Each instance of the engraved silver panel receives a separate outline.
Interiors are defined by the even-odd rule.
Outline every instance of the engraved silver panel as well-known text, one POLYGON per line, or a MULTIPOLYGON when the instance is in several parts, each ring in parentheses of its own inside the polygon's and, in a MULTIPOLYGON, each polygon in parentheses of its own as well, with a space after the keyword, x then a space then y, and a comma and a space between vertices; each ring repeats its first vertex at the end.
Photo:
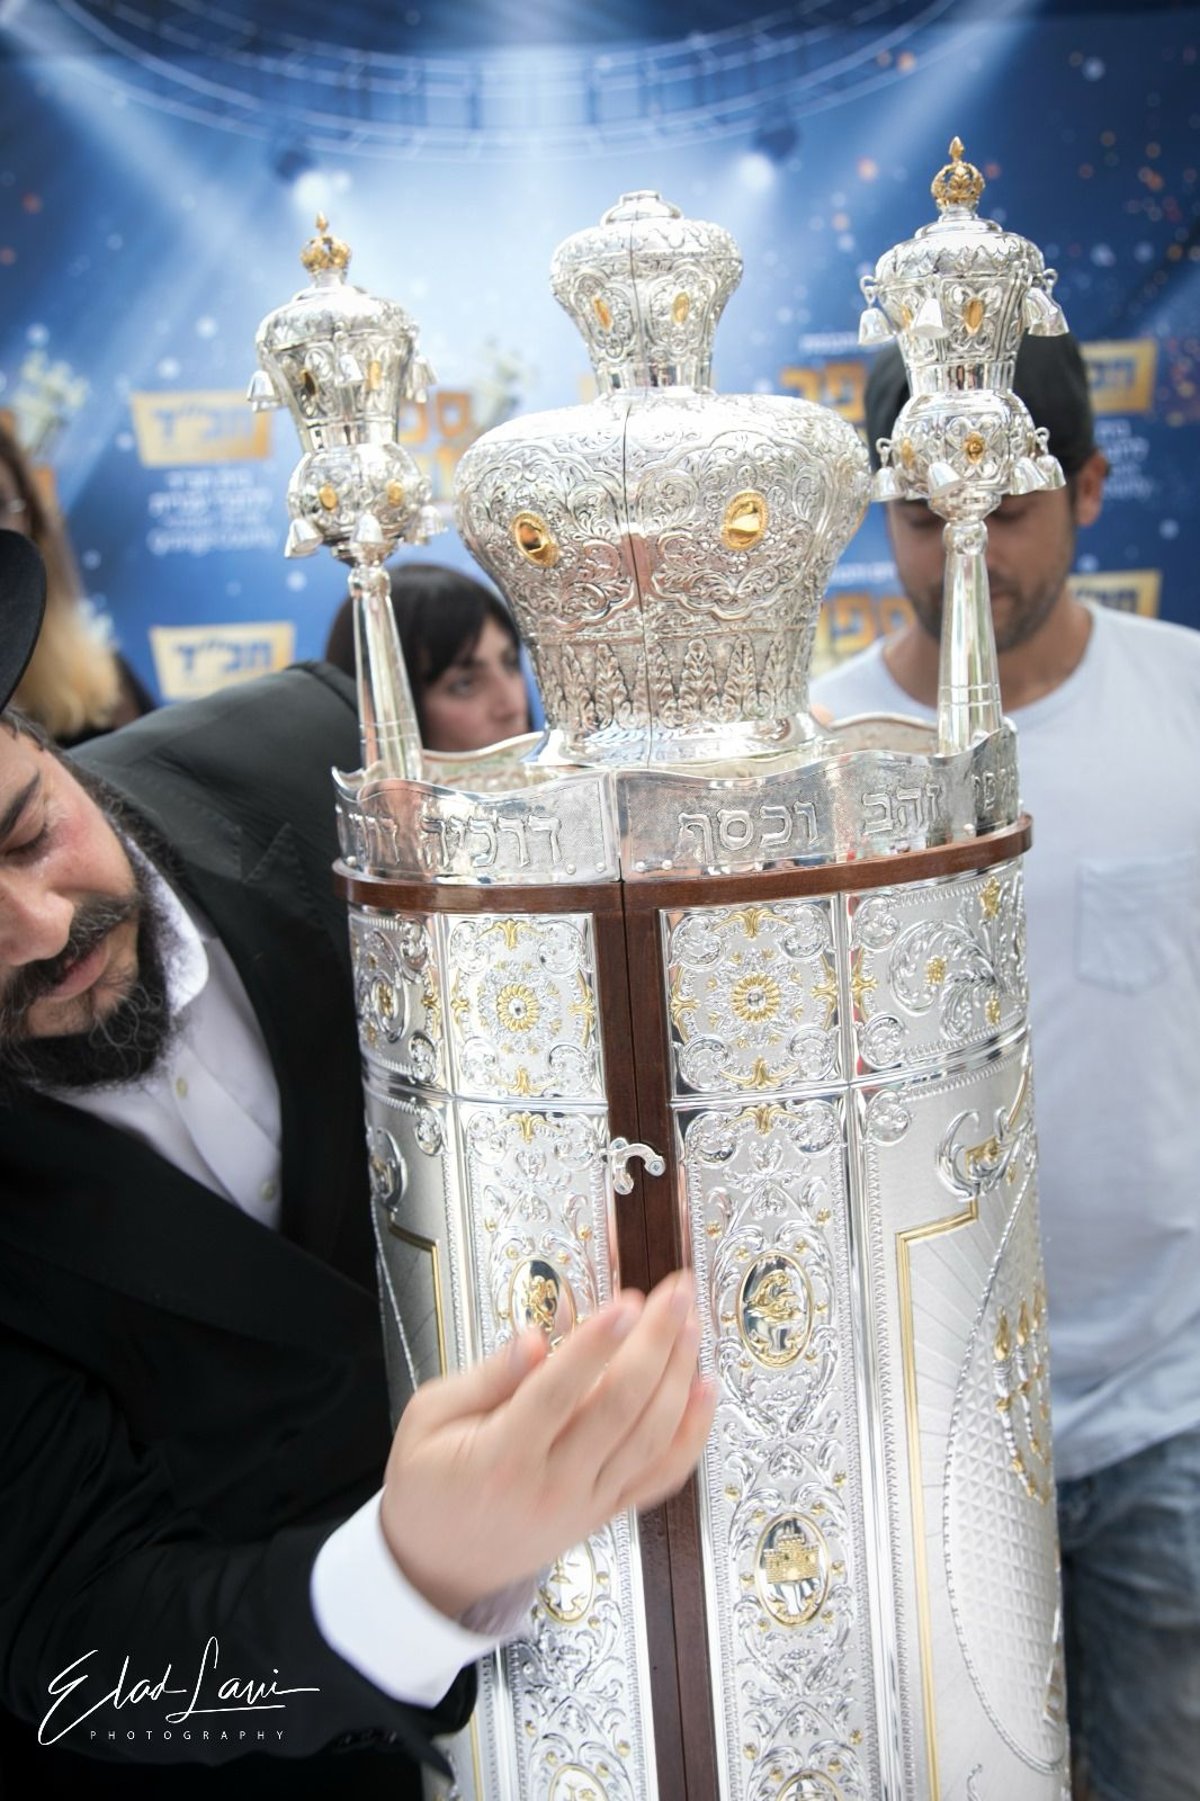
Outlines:
POLYGON ((1058 1801, 1066 1770, 1056 1536, 1045 1405, 1047 1377, 1027 1041, 1023 1029, 981 1056, 963 1056, 947 1074, 860 1090, 855 1102, 862 1141, 863 1201, 871 1216, 870 1279, 882 1389, 891 1536, 896 1546, 897 1664, 906 1697, 905 1792, 929 1797, 969 1793, 984 1801, 1015 1795, 1058 1801))
POLYGON ((501 786, 470 793, 420 782, 374 781, 337 775, 339 840, 344 860, 356 871, 412 881, 520 885, 750 872, 923 849, 982 834, 1017 819, 1019 802, 1014 732, 1007 723, 963 753, 939 755, 933 734, 913 722, 892 737, 910 741, 904 750, 882 746, 872 722, 846 721, 808 749, 771 760, 757 773, 704 774, 662 770, 556 771, 552 765, 515 761, 490 773, 501 786))
POLYGON ((839 1794, 862 1801, 879 1794, 870 1612, 865 1585, 867 1546, 860 1481, 851 1270, 845 1183, 845 1101, 840 1097, 679 1112, 678 1141, 697 1281, 706 1305, 706 1352, 721 1383, 717 1419, 705 1456, 701 1481, 721 1796, 733 1798, 774 1796, 783 1780, 836 1778, 839 1794))
POLYGON ((457 919, 445 915, 449 1026, 457 1089, 463 1094, 584 1100, 602 1095, 594 955, 590 918, 577 915, 478 915, 457 919))
POLYGON ((726 773, 709 775, 634 770, 617 775, 622 873, 627 879, 668 874, 730 874, 833 862, 928 848, 981 834, 1018 818, 1019 802, 1014 733, 1009 725, 954 756, 936 754, 933 733, 909 726, 910 750, 887 749, 876 741, 872 721, 851 721, 834 728, 814 751, 812 760, 784 759, 754 775, 726 773))
POLYGON ((681 910, 662 914, 676 1092, 790 1091, 827 1084, 841 1073, 841 1043, 829 900, 750 903, 743 907, 681 910))
POLYGON ((1014 862, 986 872, 815 900, 676 910, 661 914, 682 1208, 706 1313, 705 1352, 720 1383, 717 1421, 704 1464, 701 1492, 722 1801, 763 1801, 783 1790, 888 1801, 938 1801, 953 1795, 1059 1801, 1066 1764, 1046 1352, 1025 1005, 1020 869, 1014 862), (816 988, 838 1050, 823 1079, 791 1093, 785 1031, 798 994, 801 1020, 816 988), (708 1046, 701 1094, 686 1082, 688 1043, 708 1046), (804 955, 790 968, 782 940, 800 925, 804 955))
POLYGON ((362 782, 360 778, 337 775, 339 842, 343 858, 354 870, 416 880, 514 885, 614 879, 617 873, 614 809, 608 778, 599 773, 565 773, 552 781, 515 763, 506 770, 506 785, 516 791, 470 793, 417 781, 362 782))
POLYGON ((366 1059, 416 1088, 449 1086, 442 1006, 442 989, 436 916, 394 915, 351 910, 349 925, 360 1047, 366 1059))
POLYGON ((852 1021, 856 1055, 864 1069, 880 1071, 943 1063, 955 1052, 986 1044, 1023 1022, 1028 1004, 1020 865, 1011 862, 973 877, 867 895, 856 901, 851 915, 852 1021))
MULTIPOLYGON (((603 1089, 592 924, 587 915, 389 914, 351 908, 351 937, 366 1075, 368 1144, 391 1390, 396 1409, 421 1380, 485 1356, 527 1326, 539 1327, 553 1343, 596 1310, 617 1284, 607 1105, 603 1089)), ((525 1636, 483 1665, 476 1720, 448 1748, 461 1801, 543 1801, 591 1791, 615 1801, 652 1801, 657 1792, 636 1520, 624 1515, 557 1563, 540 1585, 525 1636)), ((430 1797, 448 1792, 440 1778, 429 1778, 430 1797)))

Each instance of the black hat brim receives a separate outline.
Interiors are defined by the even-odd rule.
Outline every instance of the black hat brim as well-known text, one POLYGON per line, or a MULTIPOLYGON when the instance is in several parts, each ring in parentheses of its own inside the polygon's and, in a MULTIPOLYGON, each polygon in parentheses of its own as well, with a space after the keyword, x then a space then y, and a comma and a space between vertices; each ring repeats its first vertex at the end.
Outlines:
POLYGON ((16 531, 0 530, 0 707, 7 706, 27 667, 40 631, 45 607, 46 577, 42 558, 30 541, 16 531))

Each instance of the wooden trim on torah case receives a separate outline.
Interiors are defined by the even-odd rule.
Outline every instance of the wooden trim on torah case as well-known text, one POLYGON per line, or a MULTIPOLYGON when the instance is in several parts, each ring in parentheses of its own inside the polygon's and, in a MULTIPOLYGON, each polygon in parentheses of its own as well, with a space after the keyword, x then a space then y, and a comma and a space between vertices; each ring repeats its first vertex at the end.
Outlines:
MULTIPOLYGON (((647 1288, 686 1262, 681 1173, 677 1164, 671 1100, 671 1047, 660 913, 664 910, 778 900, 927 881, 988 867, 1021 855, 1031 844, 1031 821, 1026 817, 987 836, 946 846, 836 864, 719 876, 649 878, 589 884, 489 887, 366 877, 339 863, 335 866, 335 888, 349 903, 396 912, 591 914, 594 928, 606 1090, 611 1134, 651 1145, 666 1162, 665 1176, 647 1179, 640 1161, 630 1161, 631 1193, 615 1196, 618 1273, 623 1284, 647 1288)), ((718 1787, 698 1490, 694 1477, 670 1503, 640 1515, 640 1537, 660 1801, 712 1801, 718 1787)))
POLYGON ((1033 840, 1031 818, 1024 814, 1013 824, 979 837, 941 846, 843 862, 736 874, 629 878, 607 883, 485 886, 394 879, 363 875, 339 860, 334 866, 334 888, 343 899, 358 905, 402 912, 603 913, 684 906, 717 905, 752 898, 772 900, 908 884, 987 868, 1025 853, 1033 840))

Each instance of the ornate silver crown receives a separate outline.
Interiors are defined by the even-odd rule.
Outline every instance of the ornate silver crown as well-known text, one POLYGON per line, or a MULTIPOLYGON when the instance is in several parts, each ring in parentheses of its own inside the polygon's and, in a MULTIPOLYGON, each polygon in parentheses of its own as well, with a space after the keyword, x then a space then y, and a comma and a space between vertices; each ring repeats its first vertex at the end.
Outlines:
POLYGON ((679 208, 650 190, 628 193, 603 215, 599 226, 578 232, 559 245, 551 264, 551 289, 583 334, 601 392, 621 388, 649 388, 666 385, 707 386, 710 378, 713 335, 726 303, 741 279, 743 265, 739 249, 730 234, 716 224, 684 218, 679 208))
POLYGON ((1062 471, 1011 385, 1022 333, 1059 336, 1068 328, 1052 293, 1056 277, 1032 242, 976 215, 985 180, 974 166, 963 161, 961 140, 953 139, 949 161, 930 186, 939 208, 939 218, 884 254, 860 286, 869 305, 860 322, 860 342, 870 346, 897 337, 908 374, 911 397, 896 420, 891 439, 879 442, 882 467, 874 478, 873 497, 925 499, 945 517, 980 518, 995 505, 999 495, 1062 486, 1062 471))
POLYGON ((712 332, 741 272, 741 256, 727 231, 687 218, 654 193, 626 194, 595 227, 567 239, 553 258, 553 288, 587 339, 602 394, 592 404, 514 420, 481 437, 462 458, 457 477, 457 518, 467 546, 507 594, 533 658, 551 730, 541 757, 545 762, 633 767, 684 765, 784 751, 808 742, 814 730, 807 708, 808 674, 818 607, 833 564, 861 518, 868 492, 866 460, 859 438, 845 420, 808 402, 774 395, 720 396, 708 389, 712 332))
POLYGON ((255 341, 260 365, 246 396, 256 411, 286 405, 295 422, 305 454, 294 471, 287 491, 291 524, 285 552, 290 556, 307 555, 326 542, 343 561, 357 561, 356 545, 389 552, 400 539, 419 542, 443 526, 431 505, 430 487, 396 439, 398 409, 405 400, 421 400, 434 375, 417 351, 417 327, 398 303, 369 294, 346 280, 350 249, 330 234, 325 218, 318 215, 316 233, 300 256, 313 281, 262 321, 255 341))

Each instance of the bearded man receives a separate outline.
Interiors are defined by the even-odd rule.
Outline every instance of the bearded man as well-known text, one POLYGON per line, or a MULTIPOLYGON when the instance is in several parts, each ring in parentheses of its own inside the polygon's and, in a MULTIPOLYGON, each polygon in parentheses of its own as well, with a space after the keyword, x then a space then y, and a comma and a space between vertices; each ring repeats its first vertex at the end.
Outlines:
MULTIPOLYGON (((5 1795, 234 1797, 419 1796, 418 1762, 445 1766, 433 1737, 463 1725, 474 1695, 470 1663, 522 1620, 536 1572, 624 1507, 653 1505, 686 1478, 708 1431, 714 1396, 694 1373, 700 1332, 688 1276, 671 1277, 647 1299, 628 1292, 591 1318, 547 1362, 544 1336, 529 1332, 473 1371, 424 1385, 390 1434, 374 1279, 358 1053, 344 909, 330 886, 336 845, 328 768, 358 760, 352 684, 334 669, 305 666, 153 716, 65 760, 15 713, 0 713, 0 1623, 0 1697, 11 1712, 0 1750, 5 1795)), ((12 692, 35 640, 44 584, 35 551, 14 534, 0 533, 0 707, 12 692)))

